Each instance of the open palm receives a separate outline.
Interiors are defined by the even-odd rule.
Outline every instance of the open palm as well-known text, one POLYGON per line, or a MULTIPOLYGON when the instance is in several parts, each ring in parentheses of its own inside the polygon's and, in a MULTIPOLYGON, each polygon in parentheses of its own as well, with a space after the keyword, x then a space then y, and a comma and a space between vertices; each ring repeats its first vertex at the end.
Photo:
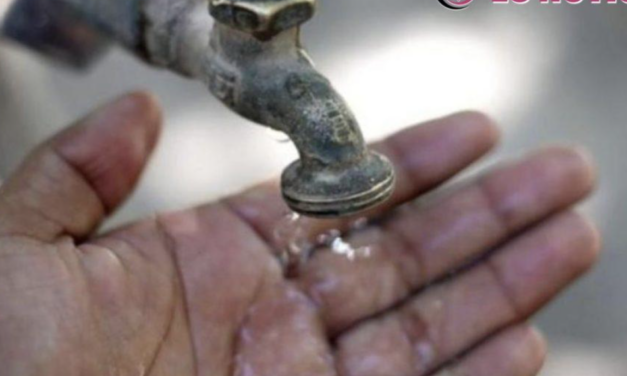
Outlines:
MULTIPOLYGON (((296 278, 285 278, 276 257, 272 233, 287 211, 274 184, 267 184, 222 201, 178 213, 159 215, 101 236, 93 235, 99 223, 129 195, 158 137, 161 116, 152 98, 144 94, 132 94, 112 103, 37 149, 0 190, 0 375, 51 375, 372 376, 417 376, 426 375, 519 376, 536 375, 546 353, 541 337, 524 321, 593 264, 600 244, 594 227, 568 208, 586 196, 593 186, 592 166, 579 152, 564 148, 546 148, 470 182, 422 200, 416 198, 441 184, 492 148, 497 133, 487 118, 475 113, 459 114, 404 131, 375 146, 390 157, 398 171, 398 187, 392 200, 370 214, 372 224, 350 236, 352 244, 369 246, 368 254, 351 258, 323 249, 317 249, 296 278)), ((315 222, 310 235, 347 224, 339 220, 332 223, 315 222)))

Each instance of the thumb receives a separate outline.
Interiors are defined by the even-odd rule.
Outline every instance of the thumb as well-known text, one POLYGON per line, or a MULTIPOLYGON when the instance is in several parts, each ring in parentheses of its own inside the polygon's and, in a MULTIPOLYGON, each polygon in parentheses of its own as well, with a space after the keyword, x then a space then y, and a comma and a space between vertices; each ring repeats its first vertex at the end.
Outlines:
POLYGON ((134 93, 125 96, 99 109, 74 126, 58 135, 35 150, 0 189, 0 236, 21 235, 48 241, 63 235, 82 237, 89 235, 107 215, 117 208, 132 191, 157 141, 161 124, 161 115, 159 107, 153 97, 144 93, 134 93))

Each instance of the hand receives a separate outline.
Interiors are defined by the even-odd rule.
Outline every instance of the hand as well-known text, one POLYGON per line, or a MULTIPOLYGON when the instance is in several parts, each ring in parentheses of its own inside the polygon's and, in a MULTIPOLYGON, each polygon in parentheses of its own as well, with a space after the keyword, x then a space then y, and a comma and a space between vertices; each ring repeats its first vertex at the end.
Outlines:
MULTIPOLYGON (((77 375, 398 376, 440 375, 527 376, 537 373, 546 352, 541 337, 524 321, 593 264, 599 249, 599 238, 593 225, 569 209, 590 192, 594 181, 591 163, 578 152, 567 148, 547 148, 491 172, 470 183, 418 202, 411 201, 446 181, 492 148, 498 135, 490 120, 476 113, 463 113, 412 128, 374 146, 390 157, 398 171, 398 189, 390 201, 368 215, 378 219, 349 239, 356 246, 369 245, 368 255, 358 255, 353 259, 322 249, 314 253, 297 278, 286 280, 274 255, 273 230, 287 212, 274 183, 206 206, 147 219, 99 237, 93 234, 99 224, 129 195, 157 140, 161 119, 155 102, 145 94, 131 94, 102 109, 37 149, 0 189, 0 362, 2 375, 77 375)), ((346 223, 316 222, 317 232, 346 223)))

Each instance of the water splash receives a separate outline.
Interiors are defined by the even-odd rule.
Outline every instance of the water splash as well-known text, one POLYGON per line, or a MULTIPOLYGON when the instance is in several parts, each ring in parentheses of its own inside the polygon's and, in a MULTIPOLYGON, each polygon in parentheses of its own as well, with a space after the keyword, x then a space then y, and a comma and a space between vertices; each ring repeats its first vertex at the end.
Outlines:
POLYGON ((277 246, 277 256, 282 265, 286 275, 290 277, 297 275, 302 265, 308 260, 310 255, 315 248, 315 244, 309 240, 309 232, 310 226, 307 219, 296 213, 290 213, 281 220, 275 229, 274 234, 274 239, 277 246))
MULTIPOLYGON (((318 236, 318 246, 325 247, 333 252, 333 253, 344 256, 350 260, 353 261, 361 257, 370 257, 372 252, 371 247, 367 246, 357 247, 350 243, 347 239, 349 235, 356 231, 354 224, 351 224, 351 230, 344 237, 339 230, 334 229, 318 236)), ((367 226, 367 220, 365 225, 360 223, 358 228, 361 230, 367 226)))
POLYGON ((283 218, 277 226, 274 233, 274 240, 278 247, 277 256, 282 264, 287 276, 292 277, 297 276, 301 268, 310 258, 313 252, 320 252, 329 251, 343 256, 352 261, 362 258, 371 256, 372 250, 370 246, 364 246, 356 247, 348 240, 351 235, 367 228, 369 224, 367 218, 359 218, 349 223, 347 232, 343 233, 338 228, 331 228, 331 222, 326 223, 322 220, 303 217, 296 213, 290 213, 283 218), (328 228, 316 236, 315 228, 321 229, 328 228))

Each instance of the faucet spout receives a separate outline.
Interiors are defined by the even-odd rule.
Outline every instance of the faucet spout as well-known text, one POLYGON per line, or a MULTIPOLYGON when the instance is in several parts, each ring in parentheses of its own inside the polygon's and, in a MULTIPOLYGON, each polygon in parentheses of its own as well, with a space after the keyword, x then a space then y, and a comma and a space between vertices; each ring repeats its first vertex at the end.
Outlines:
MULTIPOLYGON (((289 28, 268 30, 256 28, 252 31, 223 22, 214 16, 218 22, 214 25, 204 76, 212 92, 235 112, 252 121, 285 133, 293 142, 301 157, 284 171, 282 178, 282 191, 284 199, 293 210, 304 215, 319 217, 332 217, 352 215, 375 206, 389 197, 394 187, 394 172, 387 158, 368 150, 355 117, 345 102, 328 80, 316 70, 300 43, 299 28, 292 21, 289 28)), ((277 24, 271 20, 248 21, 252 24, 277 24)), ((288 3, 293 1, 269 1, 269 3, 288 3)), ((229 14, 236 14, 237 10, 231 9, 229 14)), ((313 15, 313 11, 304 13, 313 15)))
POLYGON ((286 202, 295 211, 306 215, 322 217, 351 215, 374 206, 390 196, 394 185, 394 171, 387 159, 367 149, 357 121, 345 102, 327 79, 316 70, 300 42, 300 25, 315 16, 316 0, 8 0, 9 7, 0 7, 0 29, 2 33, 48 54, 79 65, 88 63, 96 52, 111 38, 150 63, 206 82, 213 94, 233 110, 247 119, 285 133, 292 139, 301 157, 284 171, 282 178, 282 191, 286 202), (40 14, 46 16, 46 22, 35 22, 40 14))

